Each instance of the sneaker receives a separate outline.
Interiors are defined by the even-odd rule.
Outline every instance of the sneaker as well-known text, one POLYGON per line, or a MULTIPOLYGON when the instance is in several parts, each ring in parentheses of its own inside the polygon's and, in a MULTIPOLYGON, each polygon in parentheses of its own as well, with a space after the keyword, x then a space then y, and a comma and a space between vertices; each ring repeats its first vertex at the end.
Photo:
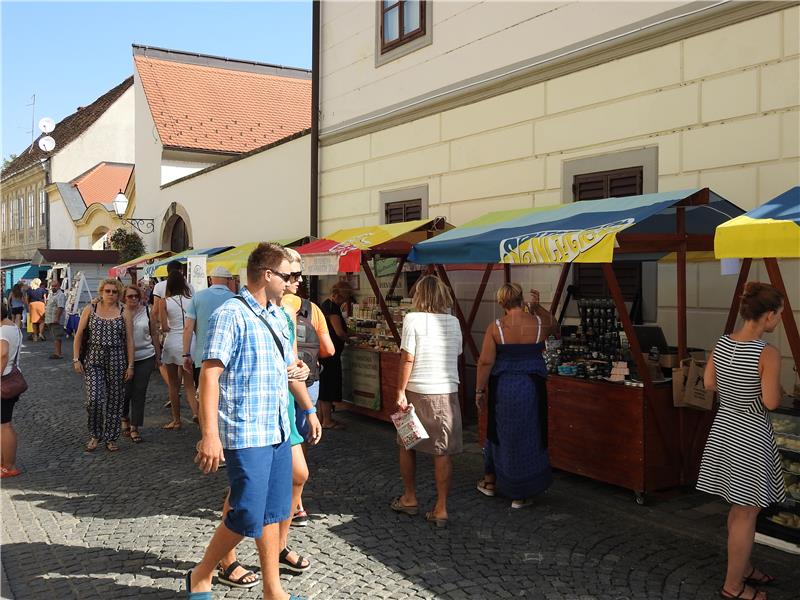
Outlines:
POLYGON ((304 527, 308 525, 309 521, 309 517, 304 509, 299 509, 294 515, 291 522, 292 526, 300 527, 304 527))

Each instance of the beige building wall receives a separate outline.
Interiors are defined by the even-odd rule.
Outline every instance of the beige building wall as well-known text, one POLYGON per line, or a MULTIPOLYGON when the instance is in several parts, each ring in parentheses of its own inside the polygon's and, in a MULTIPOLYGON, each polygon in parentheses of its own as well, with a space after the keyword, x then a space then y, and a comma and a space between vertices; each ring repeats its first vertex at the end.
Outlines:
MULTIPOLYGON (((546 206, 571 200, 571 189, 564 189, 564 173, 572 160, 646 148, 657 148, 657 189, 661 191, 707 186, 747 210, 800 183, 800 98, 798 31, 800 8, 794 7, 498 96, 321 148, 321 236, 338 228, 379 223, 380 192, 420 185, 428 186, 428 216, 443 216, 456 226, 492 210, 546 206)), ((708 348, 722 329, 736 277, 720 277, 718 262, 689 268, 689 344, 708 348)), ((670 341, 675 342, 674 267, 660 265, 658 288, 658 317, 670 341)), ((549 299, 555 280, 553 269, 535 268, 515 272, 549 299)), ((783 261, 784 276, 796 309, 800 309, 800 266, 797 261, 783 261)), ((774 340, 786 358, 790 355, 788 345, 777 333, 774 340)), ((464 300, 473 295, 477 282, 458 290, 464 300)), ((492 310, 489 302, 477 329, 482 330, 492 310)), ((788 358, 783 366, 786 385, 791 377, 788 358)))
POLYGON ((152 252, 160 249, 160 229, 162 225, 161 218, 166 208, 160 200, 161 168, 161 158, 163 149, 138 73, 134 69, 135 141, 135 150, 136 160, 134 173, 137 193, 135 206, 128 206, 129 217, 155 219, 155 232, 148 235, 142 235, 147 251, 152 252))
POLYGON ((298 239, 308 235, 310 215, 310 135, 306 135, 250 156, 173 183, 161 189, 160 201, 165 205, 176 203, 184 207, 190 221, 194 248, 241 244, 253 241, 264 241, 288 238, 298 239))
POLYGON ((28 260, 38 248, 47 247, 47 230, 46 223, 42 216, 42 200, 44 193, 46 174, 43 165, 35 164, 2 182, 0 199, 2 210, 2 218, 0 218, 0 245, 4 258, 16 258, 28 260))

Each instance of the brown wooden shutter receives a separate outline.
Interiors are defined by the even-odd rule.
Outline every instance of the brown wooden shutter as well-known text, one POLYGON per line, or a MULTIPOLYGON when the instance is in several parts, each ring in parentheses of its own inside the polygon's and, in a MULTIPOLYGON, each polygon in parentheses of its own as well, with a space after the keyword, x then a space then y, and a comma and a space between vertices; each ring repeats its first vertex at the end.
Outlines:
MULTIPOLYGON (((576 175, 573 184, 573 201, 588 201, 606 198, 639 195, 643 193, 643 167, 628 168, 587 174, 576 175)), ((599 265, 575 264, 573 284, 578 288, 579 295, 585 297, 606 297, 611 295, 599 265)), ((632 261, 615 263, 613 266, 625 299, 632 302, 641 298, 642 284, 642 274, 641 263, 632 261)), ((641 303, 639 301, 636 314, 632 315, 637 322, 641 320, 641 303)))
POLYGON ((393 202, 385 204, 385 224, 405 222, 422 219, 422 203, 421 199, 414 199, 403 201, 393 202))

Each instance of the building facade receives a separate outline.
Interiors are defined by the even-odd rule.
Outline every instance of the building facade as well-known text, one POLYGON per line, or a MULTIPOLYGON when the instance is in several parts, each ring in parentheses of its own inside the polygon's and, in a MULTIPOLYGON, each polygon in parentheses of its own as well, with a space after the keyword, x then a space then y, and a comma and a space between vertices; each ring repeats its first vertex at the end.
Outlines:
MULTIPOLYGON (((542 207, 567 202, 707 186, 746 210, 764 202, 800 182, 798 8, 795 3, 618 3, 426 2, 387 3, 323 2, 321 15, 320 100, 320 235, 340 228, 382 223, 410 210, 421 216, 443 216, 456 226, 493 210, 542 207)), ((689 345, 707 349, 723 328, 736 277, 721 277, 718 262, 691 265, 688 272, 689 345)), ((628 275, 643 297, 644 321, 657 321, 674 344, 676 315, 675 266, 652 264, 628 275)), ((515 268, 513 277, 526 287, 535 286, 549 300, 558 268, 515 268)), ((800 297, 800 265, 785 260, 784 274, 791 297, 800 297)), ((783 371, 787 386, 792 376, 788 343, 781 332, 772 339, 786 357, 783 371)), ((458 296, 472 299, 477 281, 456 274, 458 296)), ((497 308, 487 299, 475 324, 479 336, 497 308)), ((755 275, 767 279, 762 268, 755 275)))

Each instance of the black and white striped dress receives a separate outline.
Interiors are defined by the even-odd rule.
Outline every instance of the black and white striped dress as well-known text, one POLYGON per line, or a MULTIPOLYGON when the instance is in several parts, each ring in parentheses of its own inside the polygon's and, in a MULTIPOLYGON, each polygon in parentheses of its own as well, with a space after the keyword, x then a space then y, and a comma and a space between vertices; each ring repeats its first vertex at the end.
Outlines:
POLYGON ((785 500, 785 489, 780 458, 774 438, 772 426, 761 399, 761 381, 759 373, 759 360, 766 343, 762 340, 738 342, 726 335, 719 339, 713 353, 713 359, 720 405, 710 431, 702 459, 697 486, 698 490, 721 496, 731 504, 766 507, 771 504, 785 500))

